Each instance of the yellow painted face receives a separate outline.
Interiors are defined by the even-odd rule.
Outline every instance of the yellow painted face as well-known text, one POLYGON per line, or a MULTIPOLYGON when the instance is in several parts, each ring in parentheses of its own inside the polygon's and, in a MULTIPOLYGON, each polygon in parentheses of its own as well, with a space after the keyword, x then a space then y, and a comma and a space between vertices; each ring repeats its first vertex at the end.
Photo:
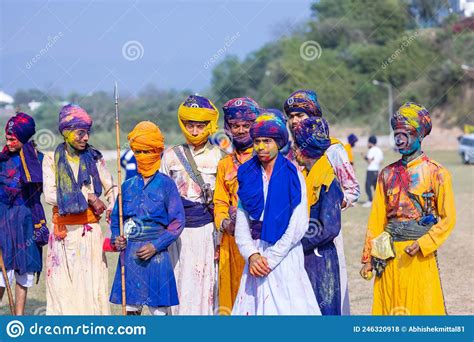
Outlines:
POLYGON ((274 159, 278 154, 279 149, 274 139, 265 137, 258 137, 254 139, 254 149, 258 157, 261 162, 268 162, 274 159))
POLYGON ((79 151, 82 151, 86 149, 89 137, 89 133, 87 130, 83 129, 75 129, 77 130, 66 131, 68 130, 63 131, 63 135, 65 140, 70 146, 79 151))

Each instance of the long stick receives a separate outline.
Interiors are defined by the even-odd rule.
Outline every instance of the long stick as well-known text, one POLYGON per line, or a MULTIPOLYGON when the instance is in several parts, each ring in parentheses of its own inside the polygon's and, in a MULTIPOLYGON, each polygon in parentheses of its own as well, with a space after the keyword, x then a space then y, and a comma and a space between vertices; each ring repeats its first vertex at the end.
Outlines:
POLYGON ((11 315, 15 316, 14 304, 12 292, 10 284, 5 266, 4 262, 2 249, 0 247, 0 265, 4 279, 8 297, 10 310, 11 311, 11 315))
MULTIPOLYGON (((120 236, 123 236, 124 232, 123 223, 123 214, 122 193, 121 188, 122 180, 120 160, 121 155, 120 138, 119 112, 118 105, 118 100, 119 96, 117 83, 115 83, 114 93, 115 101, 115 117, 116 137, 117 153, 118 193, 119 215, 119 220, 120 236)), ((122 296, 122 314, 125 315, 127 314, 126 309, 126 295, 125 274, 124 251, 120 251, 121 274, 122 296)))

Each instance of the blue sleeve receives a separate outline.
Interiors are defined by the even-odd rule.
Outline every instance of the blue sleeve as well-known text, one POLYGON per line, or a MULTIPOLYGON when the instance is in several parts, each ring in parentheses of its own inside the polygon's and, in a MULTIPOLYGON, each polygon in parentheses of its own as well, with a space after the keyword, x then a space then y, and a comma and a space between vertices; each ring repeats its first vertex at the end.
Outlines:
POLYGON ((174 182, 166 176, 168 178, 168 182, 165 201, 165 207, 167 211, 168 219, 168 225, 166 229, 162 231, 161 235, 156 239, 151 242, 157 251, 161 252, 167 249, 169 245, 175 241, 179 236, 184 228, 185 222, 185 216, 183 204, 177 188, 174 182))
POLYGON ((111 222, 110 226, 111 232, 111 242, 114 243, 116 238, 120 235, 119 216, 119 211, 118 196, 117 196, 111 215, 111 222))
POLYGON ((126 168, 126 166, 128 162, 127 158, 126 160, 126 156, 128 152, 129 151, 125 151, 121 157, 120 158, 120 163, 123 168, 126 168))
POLYGON ((320 205, 318 217, 310 216, 310 227, 306 236, 302 239, 302 243, 304 251, 307 252, 311 251, 332 241, 339 233, 341 229, 341 206, 343 194, 336 179, 331 184, 327 192, 324 185, 320 193, 320 198, 316 205, 320 205))

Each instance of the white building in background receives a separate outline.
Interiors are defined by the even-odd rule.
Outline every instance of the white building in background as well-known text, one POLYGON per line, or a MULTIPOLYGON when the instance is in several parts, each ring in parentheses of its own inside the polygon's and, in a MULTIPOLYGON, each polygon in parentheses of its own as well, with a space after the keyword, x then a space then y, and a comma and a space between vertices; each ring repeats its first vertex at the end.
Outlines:
POLYGON ((28 103, 28 105, 29 109, 34 112, 37 109, 41 106, 42 102, 39 102, 34 100, 28 103))
POLYGON ((14 98, 8 94, 0 90, 0 106, 11 106, 14 102, 14 98))

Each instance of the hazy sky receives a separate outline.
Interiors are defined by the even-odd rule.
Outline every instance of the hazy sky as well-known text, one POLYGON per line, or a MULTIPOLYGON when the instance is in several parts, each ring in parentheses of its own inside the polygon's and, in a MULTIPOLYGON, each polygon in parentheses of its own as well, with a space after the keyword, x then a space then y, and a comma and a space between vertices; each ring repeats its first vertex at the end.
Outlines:
POLYGON ((37 88, 43 90, 50 88, 67 93, 74 90, 85 94, 99 89, 110 91, 116 79, 124 92, 136 93, 150 82, 160 88, 191 89, 195 91, 201 91, 210 85, 211 69, 228 54, 236 54, 241 58, 275 38, 277 32, 284 32, 287 26, 309 18, 311 0, 187 1, 37 1, 1 0, 1 49, 0 90, 13 94, 18 89, 37 88))

